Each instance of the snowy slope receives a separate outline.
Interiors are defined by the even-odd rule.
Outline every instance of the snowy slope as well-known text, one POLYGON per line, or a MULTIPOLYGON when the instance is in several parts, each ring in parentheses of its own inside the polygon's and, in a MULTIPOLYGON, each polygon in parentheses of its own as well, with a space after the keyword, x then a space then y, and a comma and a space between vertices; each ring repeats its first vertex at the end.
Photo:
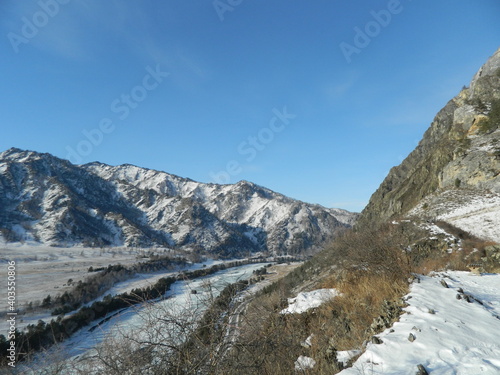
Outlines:
POLYGON ((430 196, 426 198, 415 207, 409 214, 409 216, 416 216, 436 220, 443 220, 457 227, 478 237, 496 242, 500 242, 500 194, 495 192, 476 189, 455 189, 453 190, 447 190, 430 196))
POLYGON ((438 216, 438 219, 446 221, 481 238, 489 239, 496 242, 500 242, 500 194, 487 196, 478 196, 463 206, 442 215, 438 216))
POLYGON ((416 282, 411 285, 411 291, 406 298, 408 305, 399 321, 379 335, 382 344, 369 343, 364 353, 356 361, 353 367, 342 371, 341 375, 377 374, 396 375, 416 373, 418 364, 423 365, 430 375, 477 375, 481 374, 488 375, 500 374, 500 274, 487 274, 477 276, 461 271, 449 271, 431 276, 420 276, 421 283, 416 282), (444 279, 449 287, 445 288, 440 282, 444 279), (471 302, 467 302, 463 293, 468 295, 471 302), (415 340, 408 340, 411 334, 415 340), (463 297, 457 300, 457 294, 463 297))

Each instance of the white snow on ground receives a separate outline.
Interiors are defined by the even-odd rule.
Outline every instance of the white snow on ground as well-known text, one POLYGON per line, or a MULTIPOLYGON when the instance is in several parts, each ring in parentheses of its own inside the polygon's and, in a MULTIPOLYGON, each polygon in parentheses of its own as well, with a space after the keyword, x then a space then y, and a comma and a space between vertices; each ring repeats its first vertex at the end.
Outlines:
MULTIPOLYGON (((7 246, 0 246, 0 266, 3 272, 6 261, 16 261, 16 299, 17 307, 24 308, 27 303, 43 300, 49 293, 53 296, 63 293, 72 289, 66 282, 71 278, 74 283, 85 280, 89 275, 88 270, 89 266, 98 267, 106 267, 110 264, 121 264, 125 266, 137 263, 138 251, 119 248, 115 249, 101 249, 77 247, 69 248, 57 248, 46 246, 34 246, 30 244, 23 245, 11 244, 7 246)), ((0 306, 0 313, 5 312, 6 306, 0 306)))
POLYGON ((295 370, 298 371, 304 371, 310 369, 311 369, 315 366, 316 362, 315 360, 309 357, 305 356, 299 356, 297 360, 295 362, 295 370))
POLYGON ((443 220, 457 227, 478 237, 496 242, 500 242, 500 194, 494 192, 477 190, 464 190, 448 190, 424 199, 413 209, 409 212, 409 216, 426 217, 435 220, 443 220))
POLYGON ((348 350, 346 351, 338 351, 337 354, 337 359, 338 361, 343 363, 343 364, 345 367, 350 359, 362 353, 360 350, 348 350))
POLYGON ((288 301, 289 306, 281 311, 281 314, 302 313, 312 308, 318 307, 325 302, 339 295, 338 291, 335 289, 320 289, 309 292, 304 292, 300 293, 294 298, 289 298, 288 301))
POLYGON ((436 236, 440 235, 444 236, 446 241, 450 242, 454 242, 455 238, 455 237, 444 230, 435 224, 431 223, 424 223, 420 226, 424 229, 428 230, 431 235, 430 239, 436 238, 436 236))
POLYGON ((109 294, 113 296, 116 295, 131 291, 138 288, 144 288, 155 285, 161 278, 176 275, 181 271, 192 271, 206 267, 209 268, 212 266, 223 263, 222 261, 208 260, 203 263, 197 263, 182 267, 172 271, 163 271, 152 273, 137 273, 134 277, 122 282, 117 283, 102 296, 90 302, 90 305, 97 300, 102 300, 104 296, 109 294))
POLYGON ((438 217, 438 219, 446 221, 479 237, 489 239, 496 242, 500 242, 500 196, 481 197, 479 195, 466 204, 438 217))
POLYGON ((461 271, 448 271, 430 276, 420 276, 421 282, 412 284, 404 314, 391 328, 378 335, 383 342, 382 344, 369 343, 365 351, 356 361, 353 367, 342 371, 341 375, 378 374, 392 375, 415 374, 420 363, 431 375, 500 375, 500 274, 485 274, 477 276, 461 271), (469 303, 464 299, 456 299, 460 289, 483 303, 482 305, 476 301, 469 303), (443 287, 439 282, 444 279, 450 288, 443 287), (415 340, 410 343, 409 334, 414 335, 415 340))
POLYGON ((473 202, 470 206, 465 206, 461 209, 454 211, 449 214, 438 217, 438 219, 446 221, 461 229, 471 233, 478 237, 488 239, 496 242, 500 242, 500 202, 497 206, 487 205, 489 206, 474 205, 473 202), (469 212, 465 210, 469 208, 469 212))
MULTIPOLYGON (((72 290, 73 286, 67 283, 70 278, 75 283, 86 280, 87 277, 92 276, 88 271, 89 267, 106 267, 111 264, 121 264, 125 266, 130 266, 138 262, 137 256, 156 252, 155 249, 142 249, 108 248, 103 249, 76 247, 70 248, 57 248, 40 245, 35 247, 31 244, 9 244, 9 246, 0 246, 0 276, 6 269, 6 262, 12 260, 16 261, 16 307, 21 309, 18 316, 17 327, 20 331, 30 324, 36 324, 40 319, 48 322, 54 318, 49 310, 30 312, 24 310, 29 302, 39 302, 48 295, 54 296, 72 290)), ((95 300, 90 301, 87 306, 109 294, 114 295, 153 285, 161 278, 177 274, 181 269, 189 271, 218 264, 223 262, 208 259, 203 263, 196 263, 179 268, 161 272, 137 274, 132 278, 118 283, 95 300)), ((7 319, 0 319, 0 334, 6 335, 9 325, 7 319)), ((0 306, 0 317, 7 312, 7 305, 0 306)))

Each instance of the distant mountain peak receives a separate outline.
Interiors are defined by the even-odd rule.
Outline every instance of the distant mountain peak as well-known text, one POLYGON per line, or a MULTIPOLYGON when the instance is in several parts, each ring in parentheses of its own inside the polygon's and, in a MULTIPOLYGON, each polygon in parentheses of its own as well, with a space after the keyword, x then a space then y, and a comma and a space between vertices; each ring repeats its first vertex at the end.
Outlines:
POLYGON ((11 148, 1 153, 0 154, 0 159, 7 158, 17 158, 21 156, 25 156, 34 153, 31 151, 24 150, 14 147, 11 148))

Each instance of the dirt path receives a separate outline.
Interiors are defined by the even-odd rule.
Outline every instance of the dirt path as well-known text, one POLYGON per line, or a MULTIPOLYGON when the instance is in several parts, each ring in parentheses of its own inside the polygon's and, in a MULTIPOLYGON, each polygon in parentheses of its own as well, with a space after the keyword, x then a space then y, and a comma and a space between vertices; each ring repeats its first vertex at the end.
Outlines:
POLYGON ((267 274, 264 275, 264 279, 253 285, 248 289, 242 292, 242 294, 235 299, 236 304, 233 311, 230 313, 226 329, 225 337, 218 350, 223 350, 223 357, 229 351, 236 341, 238 339, 243 319, 242 318, 245 314, 249 305, 254 299, 256 293, 271 284, 284 277, 303 263, 301 263, 281 264, 277 264, 272 266, 267 269, 267 274))

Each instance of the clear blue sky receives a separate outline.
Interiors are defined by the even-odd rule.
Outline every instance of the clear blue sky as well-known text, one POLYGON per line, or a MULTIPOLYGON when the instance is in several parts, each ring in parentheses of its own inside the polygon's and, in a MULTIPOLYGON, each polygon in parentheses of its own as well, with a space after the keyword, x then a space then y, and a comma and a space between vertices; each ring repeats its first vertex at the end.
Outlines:
POLYGON ((112 165, 128 163, 164 171, 204 182, 235 182, 245 179, 306 202, 360 211, 391 168, 401 162, 416 145, 439 109, 468 83, 476 71, 500 45, 499 0, 344 1, 236 0, 205 1, 53 0, 30 1, 2 0, 0 7, 0 110, 1 116, 0 151, 13 147, 51 153, 80 164, 97 160, 112 165))

